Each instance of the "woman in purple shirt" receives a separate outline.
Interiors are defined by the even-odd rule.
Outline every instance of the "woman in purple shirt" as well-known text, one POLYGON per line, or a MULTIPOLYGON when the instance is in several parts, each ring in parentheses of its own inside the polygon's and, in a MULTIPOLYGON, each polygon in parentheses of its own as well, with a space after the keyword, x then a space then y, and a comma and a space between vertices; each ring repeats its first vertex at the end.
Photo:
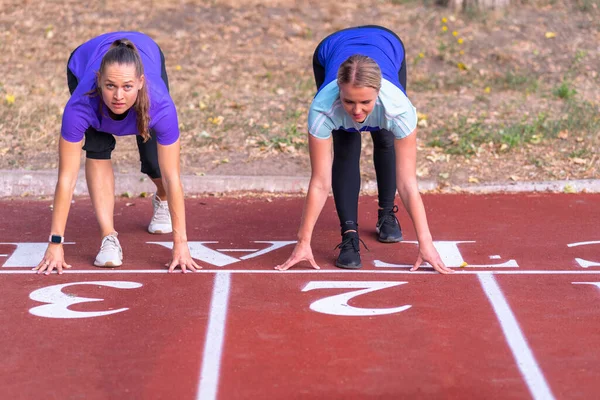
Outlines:
POLYGON ((168 265, 170 273, 179 265, 183 272, 200 268, 191 257, 187 243, 183 191, 180 179, 180 145, 176 109, 168 91, 168 83, 163 55, 157 44, 146 35, 136 32, 116 32, 102 35, 82 44, 72 53, 67 65, 67 78, 71 97, 64 110, 59 147, 59 170, 55 196, 49 244, 43 259, 35 269, 39 272, 49 274, 54 268, 60 273, 71 266, 66 263, 62 246, 67 219, 80 164, 81 149, 86 150, 86 177, 90 195, 100 227, 102 236, 101 248, 93 264, 99 267, 119 267, 122 263, 123 255, 114 225, 114 177, 110 155, 116 144, 114 136, 136 135, 141 164, 141 171, 149 176, 157 187, 153 200, 154 214, 147 230, 151 233, 173 233, 173 248, 172 259, 168 265))

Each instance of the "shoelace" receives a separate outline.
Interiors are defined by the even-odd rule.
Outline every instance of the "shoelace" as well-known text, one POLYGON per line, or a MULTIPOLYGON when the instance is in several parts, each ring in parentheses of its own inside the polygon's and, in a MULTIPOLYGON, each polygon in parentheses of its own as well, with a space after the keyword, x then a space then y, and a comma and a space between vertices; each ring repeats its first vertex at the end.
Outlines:
POLYGON ((395 214, 397 213, 399 209, 397 205, 394 205, 390 212, 385 214, 380 218, 378 222, 378 226, 382 226, 384 223, 388 221, 392 223, 397 223, 399 226, 399 222, 395 214))
POLYGON ((119 251, 120 247, 117 240, 116 236, 112 235, 109 235, 104 238, 103 238, 101 246, 101 252, 110 251, 119 251))
POLYGON ((342 240, 342 242, 335 247, 334 250, 340 248, 338 249, 343 250, 349 247, 351 247, 357 252, 359 252, 360 243, 362 243, 365 248, 369 251, 370 251, 366 245, 363 240, 358 237, 352 236, 347 236, 346 238, 342 240))
POLYGON ((170 220, 170 215, 168 205, 168 203, 159 201, 155 211, 153 219, 157 221, 165 222, 169 222, 170 220))

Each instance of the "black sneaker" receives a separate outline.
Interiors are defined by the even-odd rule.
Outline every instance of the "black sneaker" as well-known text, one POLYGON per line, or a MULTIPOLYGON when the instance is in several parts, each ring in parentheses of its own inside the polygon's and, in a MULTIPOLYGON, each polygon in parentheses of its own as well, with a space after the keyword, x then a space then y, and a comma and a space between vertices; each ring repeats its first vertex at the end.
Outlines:
POLYGON ((376 231, 378 235, 378 241, 386 243, 393 243, 402 241, 403 240, 401 228, 398 220, 395 215, 398 211, 398 206, 394 205, 392 209, 378 209, 378 221, 376 225, 376 231))
POLYGON ((364 243, 359 237, 357 232, 347 232, 342 235, 342 242, 335 247, 334 249, 340 248, 340 253, 336 261, 336 266, 341 268, 350 269, 358 269, 362 267, 360 256, 359 244, 362 242, 364 246, 368 249, 364 243))

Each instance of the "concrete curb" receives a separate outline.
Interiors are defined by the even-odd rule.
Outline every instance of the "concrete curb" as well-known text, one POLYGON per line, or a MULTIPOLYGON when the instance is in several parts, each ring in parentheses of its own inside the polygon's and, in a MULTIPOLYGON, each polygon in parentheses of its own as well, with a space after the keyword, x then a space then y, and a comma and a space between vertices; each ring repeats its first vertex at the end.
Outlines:
MULTIPOLYGON (((185 175, 182 179, 186 195, 222 192, 248 191, 289 193, 306 191, 308 187, 309 177, 269 176, 231 176, 209 175, 205 176, 185 175)), ((420 181, 419 186, 422 192, 438 190, 442 192, 488 193, 511 192, 539 192, 543 191, 560 192, 583 192, 600 193, 600 179, 592 180, 570 180, 539 182, 526 182, 500 183, 441 188, 436 181, 420 181)), ((46 171, 0 170, 0 197, 53 196, 57 178, 57 170, 46 171)), ((118 196, 124 193, 136 196, 143 192, 150 192, 154 191, 154 186, 147 177, 139 173, 132 174, 115 174, 115 191, 118 196)), ((78 196, 88 194, 84 173, 82 170, 79 175, 74 194, 78 196)), ((363 181, 362 191, 374 192, 378 189, 375 181, 363 181)))

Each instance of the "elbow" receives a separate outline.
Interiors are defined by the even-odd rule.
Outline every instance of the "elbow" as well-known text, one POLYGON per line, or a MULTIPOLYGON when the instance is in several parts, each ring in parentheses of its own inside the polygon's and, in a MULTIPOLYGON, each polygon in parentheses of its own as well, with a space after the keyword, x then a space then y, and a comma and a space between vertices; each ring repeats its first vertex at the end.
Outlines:
POLYGON ((402 198, 411 197, 412 195, 419 194, 419 192, 418 185, 416 180, 412 180, 408 182, 405 181, 398 184, 398 193, 402 198))
POLYGON ((310 189, 326 192, 328 193, 330 191, 331 187, 331 179, 326 177, 320 176, 312 176, 310 181, 309 188, 310 189))

